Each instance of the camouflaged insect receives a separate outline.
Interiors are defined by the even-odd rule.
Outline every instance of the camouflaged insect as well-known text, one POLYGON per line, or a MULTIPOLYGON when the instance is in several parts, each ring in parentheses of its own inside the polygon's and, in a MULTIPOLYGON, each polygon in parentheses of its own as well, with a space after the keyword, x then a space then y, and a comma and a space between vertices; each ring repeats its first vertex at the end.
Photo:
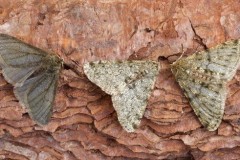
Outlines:
POLYGON ((232 40, 234 41, 229 41, 215 47, 209 49, 205 51, 199 52, 190 56, 186 58, 182 58, 173 63, 171 66, 172 71, 176 79, 183 90, 185 94, 188 98, 193 109, 195 113, 198 117, 200 121, 209 131, 213 131, 217 129, 221 122, 224 113, 224 109, 227 92, 226 83, 232 79, 236 72, 238 68, 240 61, 240 47, 239 40, 232 40))
POLYGON ((3 34, 0 34, 0 66, 2 69, 2 73, 5 79, 14 86, 14 93, 16 97, 19 101, 21 105, 27 108, 28 112, 32 119, 36 121, 40 125, 44 125, 48 123, 50 119, 52 112, 52 107, 54 100, 60 69, 62 64, 62 60, 53 54, 48 54, 47 52, 25 43, 11 36, 3 34))
POLYGON ((141 118, 143 117, 144 112, 147 105, 147 101, 154 86, 155 81, 159 71, 159 67, 158 63, 151 61, 125 61, 121 62, 111 61, 98 61, 96 62, 86 63, 84 66, 84 71, 90 81, 91 81, 100 87, 104 91, 112 96, 113 107, 114 107, 117 113, 119 121, 123 128, 128 132, 132 132, 139 126, 141 118))

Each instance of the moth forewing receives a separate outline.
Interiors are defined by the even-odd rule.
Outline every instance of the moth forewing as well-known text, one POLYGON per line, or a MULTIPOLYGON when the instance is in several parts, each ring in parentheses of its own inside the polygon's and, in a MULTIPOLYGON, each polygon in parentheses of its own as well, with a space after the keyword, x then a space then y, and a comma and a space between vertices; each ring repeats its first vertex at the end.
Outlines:
POLYGON ((61 66, 62 60, 57 56, 53 54, 50 54, 40 49, 30 45, 15 38, 11 36, 3 34, 0 34, 0 65, 3 71, 3 75, 6 80, 14 86, 14 94, 21 104, 23 106, 27 108, 31 118, 41 125, 44 125, 48 123, 52 113, 52 107, 56 91, 57 83, 61 66))

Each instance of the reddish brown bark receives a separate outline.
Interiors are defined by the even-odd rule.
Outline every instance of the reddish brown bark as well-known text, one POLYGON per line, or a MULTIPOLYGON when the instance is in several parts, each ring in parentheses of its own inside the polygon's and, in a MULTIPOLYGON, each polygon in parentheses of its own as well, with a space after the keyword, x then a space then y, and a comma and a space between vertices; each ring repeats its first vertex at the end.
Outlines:
POLYGON ((29 117, 25 110, 19 104, 13 94, 11 86, 0 76, 0 159, 114 159, 171 159, 175 158, 210 159, 240 159, 240 139, 239 135, 240 129, 239 121, 240 115, 240 71, 229 84, 229 90, 223 122, 217 131, 210 132, 202 127, 176 82, 170 70, 170 64, 178 58, 183 51, 187 56, 196 51, 202 50, 206 47, 211 47, 230 39, 236 39, 240 37, 240 2, 235 0, 218 1, 198 0, 164 0, 160 1, 154 0, 150 1, 124 0, 90 0, 86 1, 72 0, 29 0, 15 1, 0 0, 0 32, 12 35, 43 49, 54 52, 62 58, 66 64, 61 73, 54 108, 54 113, 50 123, 44 127, 37 126, 29 117), (102 91, 85 77, 82 70, 83 62, 98 60, 116 60, 136 59, 148 59, 159 61, 162 67, 140 127, 135 133, 126 133, 119 124, 109 96, 102 91))

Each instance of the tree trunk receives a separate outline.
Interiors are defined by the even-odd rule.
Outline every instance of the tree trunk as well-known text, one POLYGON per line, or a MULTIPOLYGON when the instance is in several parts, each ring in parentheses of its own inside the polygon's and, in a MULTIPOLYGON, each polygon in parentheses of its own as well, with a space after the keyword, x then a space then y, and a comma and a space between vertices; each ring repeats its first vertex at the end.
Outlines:
POLYGON ((12 86, 5 81, 1 74, 0 79, 0 159, 38 159, 42 160, 63 159, 84 159, 88 160, 125 159, 219 159, 240 159, 240 140, 239 136, 240 128, 239 122, 240 112, 240 71, 228 85, 228 93, 223 121, 217 131, 210 132, 203 128, 173 76, 170 69, 170 64, 183 54, 186 56, 216 45, 230 39, 236 39, 240 37, 240 1, 198 0, 153 0, 149 1, 145 0, 82 0, 23 0, 19 1, 11 0, 0 0, 0 32, 14 36, 26 42, 43 49, 57 54, 64 60, 64 66, 61 72, 51 120, 49 124, 43 127, 38 126, 29 116, 24 108, 20 106, 13 93, 12 86), (161 69, 140 126, 134 133, 128 133, 122 129, 117 119, 110 97, 94 84, 89 81, 84 74, 82 69, 83 63, 98 60, 132 60, 134 59, 143 60, 150 59, 161 63, 161 69))

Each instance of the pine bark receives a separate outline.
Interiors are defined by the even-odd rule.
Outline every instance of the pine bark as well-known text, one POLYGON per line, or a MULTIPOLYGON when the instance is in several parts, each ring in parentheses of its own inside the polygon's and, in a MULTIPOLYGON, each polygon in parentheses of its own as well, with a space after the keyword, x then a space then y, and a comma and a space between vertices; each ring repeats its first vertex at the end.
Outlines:
POLYGON ((232 0, 225 1, 211 0, 161 0, 141 1, 133 0, 67 0, 24 0, 20 1, 8 0, 0 0, 0 33, 5 33, 19 38, 28 43, 58 55, 63 59, 64 63, 61 73, 51 120, 49 124, 43 127, 38 126, 35 122, 30 119, 26 111, 18 102, 14 96, 11 85, 6 82, 1 74, 0 79, 0 159, 39 159, 43 160, 62 159, 85 159, 89 160, 128 159, 196 159, 200 160, 209 159, 240 159, 240 125, 239 121, 240 115, 240 71, 228 85, 228 94, 223 121, 217 131, 211 132, 202 127, 179 86, 171 73, 170 66, 184 52, 183 57, 216 45, 230 39, 238 39, 240 35, 240 2, 232 0), (99 60, 134 60, 157 60, 161 65, 161 69, 140 126, 134 133, 126 133, 119 124, 109 96, 98 87, 87 79, 82 70, 84 62, 99 60))

